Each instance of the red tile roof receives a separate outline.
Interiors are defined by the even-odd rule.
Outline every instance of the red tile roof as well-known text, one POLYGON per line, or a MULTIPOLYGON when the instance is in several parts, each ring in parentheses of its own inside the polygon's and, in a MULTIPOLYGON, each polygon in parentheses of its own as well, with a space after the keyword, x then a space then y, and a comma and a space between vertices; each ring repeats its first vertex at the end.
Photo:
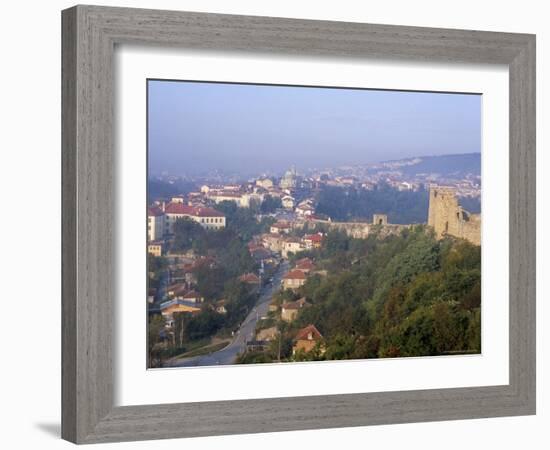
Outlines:
POLYGON ((166 214, 176 214, 192 216, 199 217, 224 217, 224 214, 214 209, 209 207, 197 206, 192 206, 181 203, 175 203, 171 202, 166 205, 165 210, 166 214))
POLYGON ((296 261, 295 262, 296 265, 300 265, 306 263, 313 263, 313 262, 310 258, 306 257, 304 258, 302 258, 296 261))
POLYGON ((286 309, 287 310, 298 310, 302 308, 307 305, 308 305, 306 300, 305 297, 303 297, 293 302, 283 303, 282 308, 286 309))
POLYGON ((306 279, 306 276, 304 272, 300 270, 295 269, 291 271, 284 275, 283 279, 306 279))
POLYGON ((150 206, 152 207, 148 207, 148 216, 161 216, 164 214, 162 210, 159 208, 155 206, 150 206))
POLYGON ((298 340, 304 340, 311 341, 309 340, 317 341, 322 339, 323 337, 321 334, 313 324, 311 324, 303 328, 298 331, 298 332, 295 339, 298 340), (310 340, 309 337, 310 333, 312 338, 310 340))
POLYGON ((272 225, 272 227, 287 229, 285 228, 290 228, 290 224, 286 222, 277 222, 272 225))
POLYGON ((170 214, 180 214, 193 215, 194 213, 195 208, 189 205, 187 205, 182 203, 174 202, 169 202, 165 207, 165 213, 170 214))
POLYGON ((198 207, 194 209, 196 210, 194 215, 198 217, 224 217, 224 214, 212 208, 206 207, 198 207))
POLYGON ((323 238, 323 236, 319 234, 313 234, 311 235, 306 235, 304 236, 304 240, 309 240, 312 242, 318 243, 322 242, 323 238))
POLYGON ((256 275, 252 273, 247 273, 240 276, 239 280, 246 283, 259 283, 260 281, 259 277, 256 275))
POLYGON ((308 271, 312 270, 314 266, 312 262, 308 260, 296 265, 296 267, 295 267, 297 270, 308 271))

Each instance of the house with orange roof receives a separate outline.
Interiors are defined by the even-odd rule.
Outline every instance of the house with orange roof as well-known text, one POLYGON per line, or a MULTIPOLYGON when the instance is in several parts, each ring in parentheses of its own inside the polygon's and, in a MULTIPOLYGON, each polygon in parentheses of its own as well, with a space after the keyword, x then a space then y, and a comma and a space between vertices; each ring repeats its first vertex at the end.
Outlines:
POLYGON ((283 258, 288 258, 290 253, 294 254, 304 250, 305 248, 305 244, 303 244, 301 238, 289 237, 284 240, 282 249, 281 254, 283 258))
POLYGON ((303 237, 303 241, 307 249, 318 248, 322 247, 321 246, 323 241, 323 237, 322 233, 315 233, 317 234, 312 234, 306 235, 303 237))
POLYGON ((162 303, 160 306, 162 316, 165 320, 167 328, 173 326, 173 315, 176 313, 189 313, 194 314, 199 313, 201 309, 194 304, 181 300, 177 299, 173 299, 162 303))
POLYGON ((255 285, 259 285, 260 281, 259 277, 253 273, 247 273, 245 274, 244 274, 239 277, 239 281, 240 281, 247 284, 255 285))
POLYGON ((324 352, 323 337, 317 328, 312 324, 311 324, 303 328, 298 331, 294 340, 293 351, 293 355, 300 351, 308 352, 314 349, 319 344, 322 353, 324 352))
POLYGON ((307 274, 308 274, 314 269, 314 265, 312 261, 308 259, 308 260, 301 262, 300 263, 295 265, 295 269, 300 270, 307 274))
POLYGON ((280 221, 271 225, 270 229, 270 233, 275 234, 287 234, 291 231, 291 227, 290 223, 282 221, 280 221))
POLYGON ((309 305, 304 297, 303 297, 293 302, 289 302, 285 303, 281 306, 281 320, 286 322, 290 322, 294 321, 298 314, 301 309, 309 305))
POLYGON ((305 282, 307 278, 306 274, 300 270, 295 269, 290 271, 284 275, 282 281, 282 285, 284 289, 296 289, 302 286, 305 282))
POLYGON ((282 249, 284 243, 283 236, 279 234, 270 233, 262 235, 262 245, 273 252, 280 252, 282 249))

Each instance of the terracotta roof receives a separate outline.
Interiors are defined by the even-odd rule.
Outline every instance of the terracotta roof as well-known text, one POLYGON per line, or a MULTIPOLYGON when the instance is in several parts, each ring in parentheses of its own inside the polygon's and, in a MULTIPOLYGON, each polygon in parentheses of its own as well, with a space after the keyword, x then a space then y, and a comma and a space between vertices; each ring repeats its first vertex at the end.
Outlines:
POLYGON ((319 243, 322 242, 323 238, 323 236, 319 234, 313 234, 311 235, 306 235, 304 236, 304 240, 310 240, 310 241, 319 243))
POLYGON ((168 309, 175 309, 176 306, 181 305, 186 307, 189 309, 188 312, 199 312, 201 307, 197 307, 197 305, 191 302, 189 302, 182 300, 171 300, 169 301, 163 302, 160 306, 161 311, 163 311, 163 312, 168 309))
POLYGON ((178 214, 199 217, 224 217, 224 214, 214 209, 209 207, 197 206, 192 206, 180 203, 174 203, 170 202, 172 203, 167 204, 164 211, 168 214, 178 214))
POLYGON ((306 263, 313 263, 313 262, 310 258, 306 257, 304 258, 302 258, 296 261, 295 262, 296 265, 300 265, 306 263))
POLYGON ((200 217, 224 217, 224 214, 212 208, 206 207, 198 207, 194 209, 196 210, 196 211, 194 215, 200 217))
POLYGON ((152 207, 148 207, 148 216, 161 216, 164 214, 162 210, 159 208, 155 206, 150 206, 152 207))
POLYGON ((288 237, 284 239, 285 244, 286 243, 290 243, 301 244, 302 242, 300 238, 296 237, 288 237))
POLYGON ((291 271, 284 275, 283 279, 306 279, 306 276, 304 272, 300 270, 295 269, 291 271))
POLYGON ((169 202, 165 207, 165 213, 170 214, 180 214, 193 215, 195 208, 192 206, 181 203, 175 202, 169 202))
POLYGON ((296 265, 295 269, 299 270, 306 271, 312 270, 314 266, 312 262, 310 261, 305 261, 301 263, 297 265, 296 265))
POLYGON ((307 302, 304 296, 301 298, 293 302, 284 303, 281 307, 287 310, 297 310, 302 308, 307 305, 307 302))
POLYGON ((321 334, 313 324, 311 324, 303 328, 298 331, 298 332, 295 339, 298 340, 310 340, 317 341, 323 338, 321 334), (311 339, 309 339, 309 334, 313 335, 311 339))
POLYGON ((239 280, 246 283, 259 283, 260 280, 259 280, 258 276, 252 273, 246 273, 239 277, 239 280))

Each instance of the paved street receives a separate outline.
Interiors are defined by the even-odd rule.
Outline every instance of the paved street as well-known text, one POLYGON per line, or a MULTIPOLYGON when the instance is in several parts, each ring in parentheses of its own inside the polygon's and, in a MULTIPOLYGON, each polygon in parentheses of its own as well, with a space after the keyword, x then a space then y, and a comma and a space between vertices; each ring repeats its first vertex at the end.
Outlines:
POLYGON ((273 283, 263 288, 258 302, 248 315, 240 327, 233 341, 226 347, 214 353, 189 358, 175 359, 167 362, 166 366, 171 367, 185 367, 215 365, 226 365, 234 363, 238 354, 245 350, 246 342, 255 338, 254 334, 257 321, 263 316, 267 314, 269 304, 273 295, 280 287, 282 277, 288 268, 288 262, 284 261, 281 265, 273 278, 273 283))

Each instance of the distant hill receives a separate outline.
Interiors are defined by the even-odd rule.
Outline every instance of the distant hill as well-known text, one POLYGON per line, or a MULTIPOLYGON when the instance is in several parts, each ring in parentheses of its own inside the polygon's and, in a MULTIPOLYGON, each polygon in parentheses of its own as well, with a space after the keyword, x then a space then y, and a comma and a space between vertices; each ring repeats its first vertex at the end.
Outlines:
POLYGON ((479 176, 481 175, 481 153, 468 153, 466 154, 460 154, 433 156, 426 156, 394 161, 387 161, 379 164, 373 167, 375 172, 392 169, 401 171, 404 175, 411 176, 415 176, 423 174, 438 174, 447 178, 462 178, 468 174, 479 176))
POLYGON ((157 179, 149 178, 147 187, 148 203, 160 198, 170 198, 170 197, 183 194, 187 192, 195 190, 197 186, 194 183, 182 181, 178 181, 171 183, 157 179))

